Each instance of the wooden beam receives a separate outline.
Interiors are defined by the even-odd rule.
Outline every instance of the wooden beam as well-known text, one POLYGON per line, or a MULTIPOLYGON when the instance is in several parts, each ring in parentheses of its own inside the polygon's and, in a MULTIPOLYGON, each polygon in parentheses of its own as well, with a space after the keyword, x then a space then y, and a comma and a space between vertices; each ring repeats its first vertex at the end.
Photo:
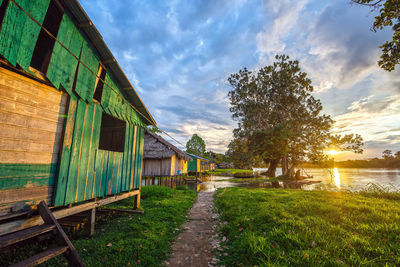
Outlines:
POLYGON ((92 25, 94 24, 90 21, 87 22, 78 24, 78 27, 81 28, 86 28, 94 26, 92 25))
POLYGON ((116 59, 114 58, 109 58, 111 59, 107 59, 102 61, 104 63, 102 64, 108 65, 114 63, 116 63, 116 59))
MULTIPOLYGON (((140 192, 139 190, 135 190, 123 194, 111 196, 106 198, 94 201, 71 207, 72 208, 66 208, 54 211, 53 214, 56 219, 58 219, 79 213, 88 210, 115 202, 132 196, 138 195, 140 192)), ((28 219, 22 219, 13 221, 6 223, 0 225, 0 236, 3 235, 35 226, 45 224, 40 216, 35 216, 28 219)))

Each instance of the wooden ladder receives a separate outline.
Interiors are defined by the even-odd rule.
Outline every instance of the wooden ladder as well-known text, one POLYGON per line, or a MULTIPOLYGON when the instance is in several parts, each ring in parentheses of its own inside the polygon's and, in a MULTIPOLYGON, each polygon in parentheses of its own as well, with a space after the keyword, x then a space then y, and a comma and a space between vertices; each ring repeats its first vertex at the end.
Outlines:
POLYGON ((5 235, 0 237, 0 249, 34 237, 42 234, 51 232, 55 235, 57 246, 40 253, 13 265, 13 267, 34 266, 50 259, 58 255, 63 254, 68 261, 70 266, 84 266, 84 265, 73 245, 52 213, 49 209, 46 203, 43 200, 38 206, 39 213, 45 224, 33 227, 13 233, 5 235))

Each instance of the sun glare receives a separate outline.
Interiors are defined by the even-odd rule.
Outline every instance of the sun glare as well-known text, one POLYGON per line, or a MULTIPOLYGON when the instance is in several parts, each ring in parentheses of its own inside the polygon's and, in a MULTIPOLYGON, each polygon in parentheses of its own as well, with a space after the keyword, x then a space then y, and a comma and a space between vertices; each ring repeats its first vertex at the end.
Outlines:
POLYGON ((327 150, 326 154, 334 156, 335 155, 339 153, 340 152, 333 149, 332 149, 328 151, 327 150))

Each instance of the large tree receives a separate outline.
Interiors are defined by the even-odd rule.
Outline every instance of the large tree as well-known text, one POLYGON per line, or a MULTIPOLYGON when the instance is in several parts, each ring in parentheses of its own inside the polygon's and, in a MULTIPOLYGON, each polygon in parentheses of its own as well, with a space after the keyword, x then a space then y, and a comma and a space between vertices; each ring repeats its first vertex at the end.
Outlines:
POLYGON ((186 144, 186 152, 189 153, 194 154, 198 156, 205 157, 206 155, 206 146, 204 141, 199 135, 195 134, 193 134, 191 138, 191 139, 188 140, 186 144))
POLYGON ((362 138, 358 135, 350 135, 340 136, 331 134, 333 120, 327 115, 321 114, 322 108, 322 103, 311 95, 313 88, 307 74, 300 70, 299 62, 290 60, 287 55, 279 55, 273 64, 262 68, 255 72, 250 71, 245 68, 237 73, 230 76, 228 81, 232 88, 229 95, 231 105, 230 110, 234 119, 238 121, 238 127, 234 131, 234 138, 240 140, 246 140, 249 155, 260 157, 264 162, 269 164, 267 175, 273 177, 278 164, 282 164, 283 173, 290 176, 294 176, 294 169, 299 162, 306 160, 315 162, 324 160, 326 157, 323 152, 329 147, 331 148, 351 150, 361 153, 362 138))
POLYGON ((249 152, 248 142, 247 140, 238 138, 236 138, 232 140, 228 146, 228 150, 226 153, 226 155, 229 161, 233 164, 234 168, 244 169, 248 169, 259 164, 261 160, 260 161, 260 157, 255 156, 254 153, 249 152))
POLYGON ((370 7, 374 11, 378 11, 379 15, 375 17, 374 24, 373 22, 372 28, 375 32, 389 26, 392 28, 393 33, 392 40, 386 42, 379 47, 383 50, 379 61, 378 62, 379 66, 388 71, 394 70, 396 65, 400 63, 400 20, 399 22, 400 14, 400 0, 350 0, 354 3, 370 7))

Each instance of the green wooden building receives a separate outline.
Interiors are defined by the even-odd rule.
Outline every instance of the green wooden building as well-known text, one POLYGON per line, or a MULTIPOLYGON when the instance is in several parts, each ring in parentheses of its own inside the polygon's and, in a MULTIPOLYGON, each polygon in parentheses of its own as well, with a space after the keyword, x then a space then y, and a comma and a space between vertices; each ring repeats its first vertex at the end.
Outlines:
POLYGON ((198 173, 207 172, 210 170, 210 166, 209 162, 211 162, 207 159, 193 154, 187 153, 185 154, 188 154, 192 159, 192 160, 188 165, 188 172, 194 173, 198 173))
POLYGON ((94 25, 76 0, 0 0, 0 215, 28 209, 45 199, 51 206, 62 206, 133 191, 140 197, 140 183, 142 168, 143 145, 145 125, 157 125, 108 48, 94 25))

